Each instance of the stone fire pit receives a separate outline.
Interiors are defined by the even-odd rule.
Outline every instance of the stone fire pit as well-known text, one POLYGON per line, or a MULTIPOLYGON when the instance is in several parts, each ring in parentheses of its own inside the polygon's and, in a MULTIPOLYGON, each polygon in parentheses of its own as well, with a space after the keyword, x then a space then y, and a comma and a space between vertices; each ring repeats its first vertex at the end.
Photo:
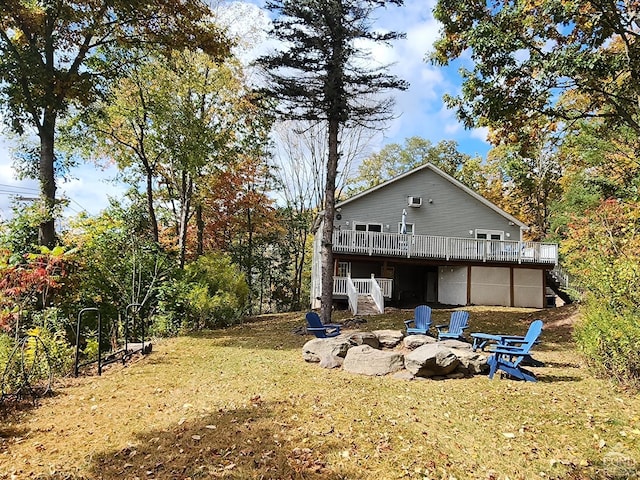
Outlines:
POLYGON ((415 335, 405 336, 401 330, 377 330, 372 332, 356 331, 342 334, 333 338, 315 339, 309 340, 303 347, 303 357, 305 361, 318 363, 323 368, 341 368, 351 373, 375 376, 393 374, 399 378, 430 378, 434 379, 451 378, 460 378, 488 372, 487 355, 472 351, 471 344, 456 340, 447 340, 439 342, 434 338, 426 335, 415 335))

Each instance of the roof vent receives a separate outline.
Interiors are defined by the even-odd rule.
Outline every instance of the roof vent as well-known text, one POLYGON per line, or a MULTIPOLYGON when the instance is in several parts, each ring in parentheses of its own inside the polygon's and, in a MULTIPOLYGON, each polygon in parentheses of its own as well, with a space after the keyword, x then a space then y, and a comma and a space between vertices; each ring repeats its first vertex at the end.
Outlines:
POLYGON ((409 196, 408 199, 408 206, 410 207, 414 207, 416 208, 421 206, 422 204, 422 198, 420 197, 409 196))

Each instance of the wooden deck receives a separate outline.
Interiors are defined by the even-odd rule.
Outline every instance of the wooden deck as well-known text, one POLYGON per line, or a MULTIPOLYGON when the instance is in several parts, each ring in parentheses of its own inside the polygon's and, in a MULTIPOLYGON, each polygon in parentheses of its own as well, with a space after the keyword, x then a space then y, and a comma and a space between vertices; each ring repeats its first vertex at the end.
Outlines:
POLYGON ((389 257, 397 257, 427 259, 436 259, 448 261, 469 261, 494 262, 518 264, 522 263, 556 265, 558 261, 558 244, 525 241, 491 240, 419 235, 398 234, 349 230, 334 231, 333 244, 333 251, 337 253, 389 257))

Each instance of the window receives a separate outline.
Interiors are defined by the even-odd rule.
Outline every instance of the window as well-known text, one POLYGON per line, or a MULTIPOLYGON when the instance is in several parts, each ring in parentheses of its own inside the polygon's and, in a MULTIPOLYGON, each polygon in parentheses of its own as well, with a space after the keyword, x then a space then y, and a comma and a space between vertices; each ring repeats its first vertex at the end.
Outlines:
POLYGON ((481 229, 476 229, 476 239, 497 240, 502 240, 504 232, 502 231, 489 230, 481 229))
POLYGON ((354 222, 353 225, 354 226, 354 230, 359 231, 382 232, 382 224, 378 223, 366 223, 354 222))
MULTIPOLYGON (((414 224, 412 223, 407 223, 405 224, 406 228, 406 234, 412 235, 415 233, 414 224)), ((400 223, 398 223, 398 233, 401 233, 402 224, 400 223)))
POLYGON ((351 275, 351 263, 349 262, 338 262, 337 276, 340 277, 350 277, 351 275))

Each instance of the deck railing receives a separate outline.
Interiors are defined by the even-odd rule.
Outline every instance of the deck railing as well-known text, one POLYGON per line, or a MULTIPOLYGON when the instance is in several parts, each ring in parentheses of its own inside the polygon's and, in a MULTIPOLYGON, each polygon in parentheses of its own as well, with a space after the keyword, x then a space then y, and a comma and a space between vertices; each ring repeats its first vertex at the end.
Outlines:
POLYGON ((353 279, 349 277, 334 277, 334 284, 333 295, 343 296, 347 297, 350 310, 354 315, 357 314, 358 300, 358 296, 371 296, 379 312, 384 312, 384 298, 390 298, 392 290, 392 279, 375 278, 373 275, 371 278, 353 279))
POLYGON ((333 289, 334 295, 347 296, 350 288, 349 282, 351 282, 355 293, 365 295, 371 294, 371 287, 370 282, 373 280, 378 286, 382 294, 383 298, 391 298, 393 283, 393 279, 381 278, 365 279, 351 279, 348 277, 342 277, 334 276, 334 287, 333 289))
POLYGON ((558 245, 550 243, 522 241, 473 239, 422 235, 399 234, 348 230, 334 231, 333 246, 334 252, 354 254, 414 258, 428 258, 446 260, 518 263, 538 263, 556 265, 558 260, 558 245))

